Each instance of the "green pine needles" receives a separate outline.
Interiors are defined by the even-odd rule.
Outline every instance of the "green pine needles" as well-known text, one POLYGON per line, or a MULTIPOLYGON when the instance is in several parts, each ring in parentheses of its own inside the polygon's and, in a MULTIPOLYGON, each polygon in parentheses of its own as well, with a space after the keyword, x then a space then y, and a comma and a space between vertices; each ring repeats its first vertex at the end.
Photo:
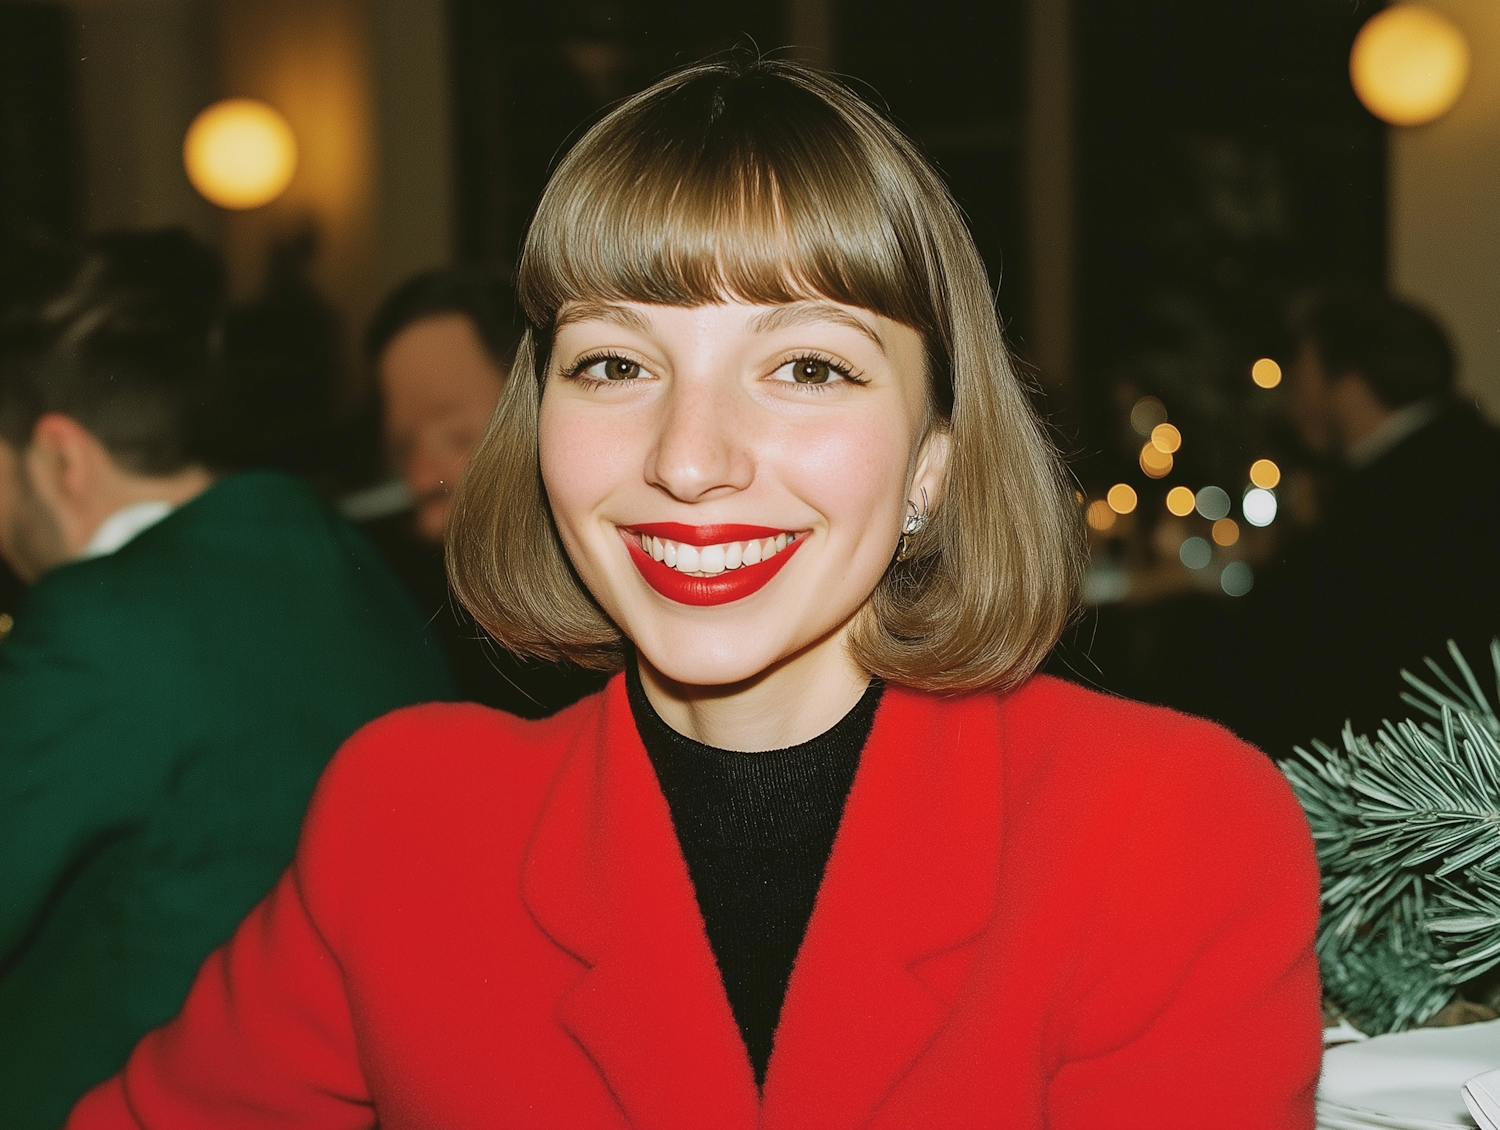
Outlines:
MULTIPOLYGON (((1341 751, 1314 740, 1313 754, 1300 747, 1281 767, 1310 820, 1322 874, 1322 915, 1317 944, 1325 992, 1363 1030, 1372 1034, 1404 1029, 1424 1021, 1455 997, 1457 987, 1500 964, 1500 720, 1456 645, 1448 644, 1457 678, 1430 659, 1425 661, 1433 682, 1401 672, 1415 692, 1401 697, 1426 719, 1384 724, 1372 740, 1345 727, 1341 751)), ((1500 704, 1500 639, 1490 647, 1500 704)))

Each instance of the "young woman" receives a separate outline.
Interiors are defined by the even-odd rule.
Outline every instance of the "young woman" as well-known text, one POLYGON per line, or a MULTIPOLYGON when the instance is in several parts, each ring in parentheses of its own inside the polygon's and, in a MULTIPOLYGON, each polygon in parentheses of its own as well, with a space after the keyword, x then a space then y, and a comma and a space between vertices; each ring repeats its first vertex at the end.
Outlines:
POLYGON ((518 285, 531 327, 496 418, 462 486, 450 536, 454 581, 472 612, 510 649, 625 669, 604 692, 545 722, 526 723, 472 706, 429 706, 394 714, 352 738, 323 779, 294 867, 202 972, 178 1020, 144 1039, 121 1074, 83 1098, 72 1127, 718 1127, 1255 1127, 1310 1127, 1319 1056, 1315 862, 1302 815, 1270 762, 1215 726, 1032 675, 1070 613, 1078 570, 1077 510, 1006 355, 981 264, 953 202, 908 141, 839 84, 784 63, 692 67, 624 104, 582 138, 553 176, 528 237, 518 285))

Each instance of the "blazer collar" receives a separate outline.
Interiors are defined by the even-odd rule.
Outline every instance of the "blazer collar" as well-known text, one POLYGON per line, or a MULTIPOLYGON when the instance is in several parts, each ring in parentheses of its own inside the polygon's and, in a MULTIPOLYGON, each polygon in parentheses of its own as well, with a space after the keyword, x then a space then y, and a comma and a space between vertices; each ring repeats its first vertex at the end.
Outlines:
POLYGON ((533 835, 523 867, 522 896, 541 929, 588 968, 559 1004, 558 1019, 595 1062, 632 1125, 647 1130, 710 1125, 730 1130, 863 1125, 940 1028, 948 1007, 912 971, 921 958, 953 949, 982 931, 994 902, 999 835, 998 699, 991 695, 947 700, 890 687, 881 701, 788 990, 762 1095, 757 1092, 750 1063, 725 995, 667 807, 630 714, 622 678, 615 678, 602 695, 602 708, 576 737, 533 835))

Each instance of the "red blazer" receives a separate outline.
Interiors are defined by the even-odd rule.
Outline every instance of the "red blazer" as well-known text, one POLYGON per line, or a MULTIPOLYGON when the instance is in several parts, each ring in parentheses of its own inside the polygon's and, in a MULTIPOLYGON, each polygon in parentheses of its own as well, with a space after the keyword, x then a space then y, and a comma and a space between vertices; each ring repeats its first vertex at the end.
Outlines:
POLYGON ((291 1128, 693 1128, 699 1130, 878 1128, 1311 1128, 1320 1053, 1319 986, 1312 946, 1318 910, 1317 874, 1307 825, 1280 775, 1262 755, 1213 725, 1037 676, 1013 694, 944 699, 890 687, 879 708, 784 1005, 763 1094, 758 1091, 719 977, 662 794, 633 724, 622 680, 549 721, 526 722, 472 705, 414 707, 372 724, 346 744, 320 784, 294 865, 227 944, 208 958, 178 1019, 142 1040, 122 1074, 85 1095, 68 1124, 76 1130, 291 1128))

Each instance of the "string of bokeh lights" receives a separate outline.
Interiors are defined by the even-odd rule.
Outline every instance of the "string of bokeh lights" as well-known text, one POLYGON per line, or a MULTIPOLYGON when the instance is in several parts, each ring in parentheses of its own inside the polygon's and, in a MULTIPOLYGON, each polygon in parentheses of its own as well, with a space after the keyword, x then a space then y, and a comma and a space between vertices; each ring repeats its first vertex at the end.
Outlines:
MULTIPOLYGON (((1241 536, 1240 524, 1231 516, 1234 502, 1228 490, 1210 483, 1196 490, 1181 484, 1172 486, 1165 494, 1165 508, 1173 517, 1185 519, 1195 514, 1211 523, 1209 539, 1195 534, 1184 539, 1178 550, 1179 563, 1194 572, 1206 569, 1214 562, 1214 545, 1227 549, 1237 544, 1241 536)), ((1157 397, 1145 396, 1136 401, 1129 415, 1131 427, 1144 441, 1137 460, 1143 474, 1157 481, 1170 475, 1183 442, 1181 430, 1170 422, 1165 404, 1157 397)), ((1283 477, 1279 466, 1270 458, 1258 458, 1249 466, 1240 499, 1240 515, 1247 524, 1261 529, 1274 523, 1278 510, 1277 487, 1283 477)), ((1129 483, 1119 482, 1110 487, 1104 497, 1088 503, 1084 514, 1089 528, 1102 535, 1110 533, 1122 516, 1134 513, 1140 504, 1138 492, 1129 483)), ((1244 596, 1254 584, 1253 568, 1246 562, 1235 558, 1225 564, 1219 575, 1219 586, 1228 596, 1244 596)), ((1271 358, 1259 358, 1250 368, 1251 381, 1261 389, 1274 389, 1282 380, 1281 366, 1271 358)))

